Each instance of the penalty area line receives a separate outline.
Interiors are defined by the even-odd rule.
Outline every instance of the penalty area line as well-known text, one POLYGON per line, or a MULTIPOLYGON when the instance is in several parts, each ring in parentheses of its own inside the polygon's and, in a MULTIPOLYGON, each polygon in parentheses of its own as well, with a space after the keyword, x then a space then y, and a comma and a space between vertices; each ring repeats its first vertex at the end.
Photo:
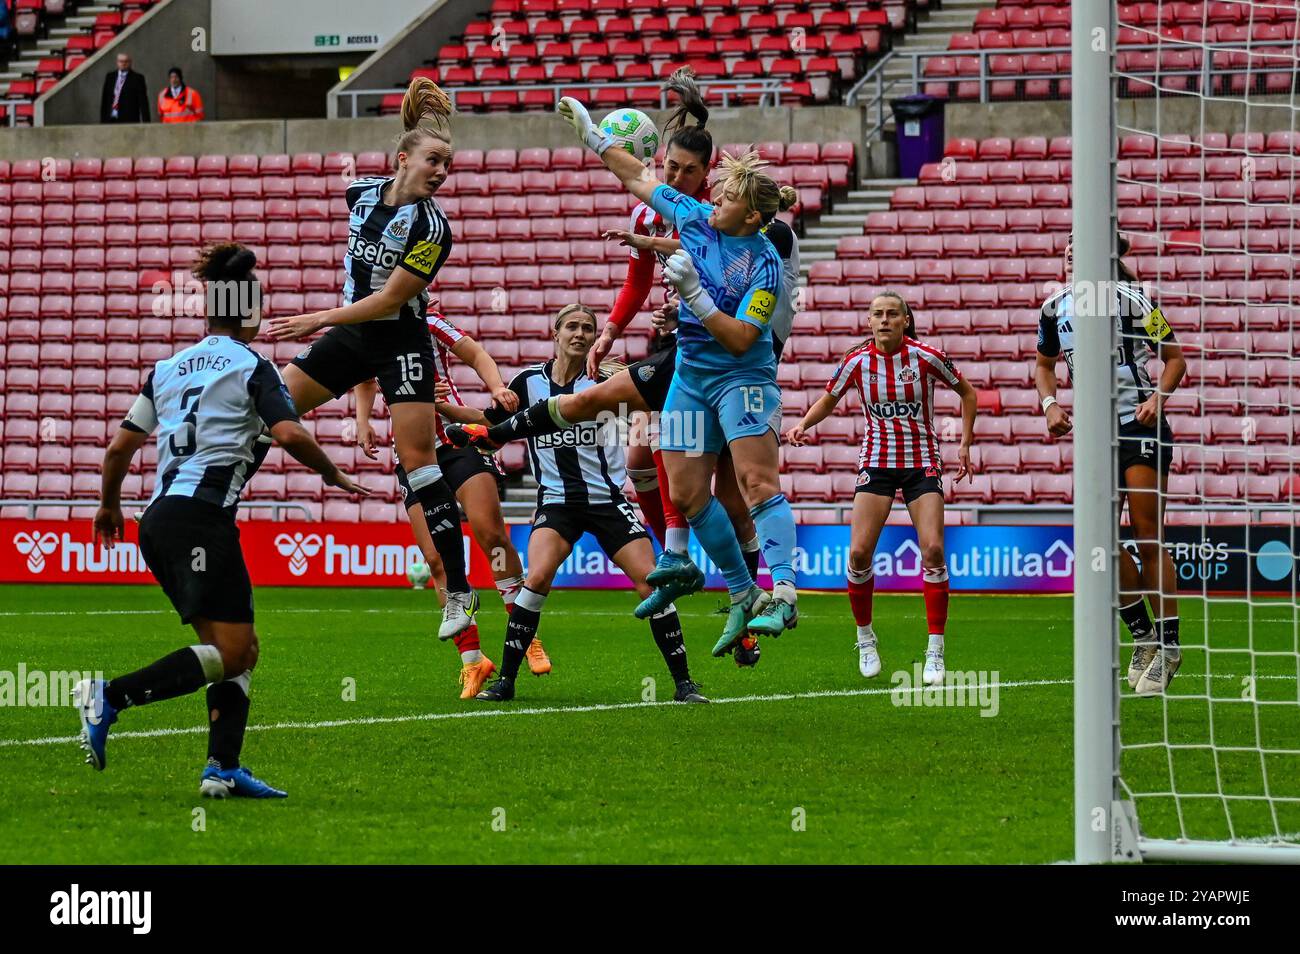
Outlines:
MULTIPOLYGON (((570 706, 478 709, 474 710, 371 717, 310 722, 282 722, 248 726, 246 732, 313 730, 358 726, 384 725, 480 718, 558 714, 573 714, 655 708, 684 705, 669 701, 635 702, 570 706)), ((908 692, 914 694, 927 691, 921 688, 907 690, 900 687, 876 687, 856 690, 822 690, 799 693, 759 694, 712 699, 710 705, 780 702, 809 699, 867 697, 908 692)), ((1046 679, 947 686, 951 692, 964 692, 1071 685, 1073 679, 1046 679)), ((111 740, 135 739, 204 734, 209 730, 206 726, 116 732, 111 734, 111 740)), ((0 739, 0 748, 54 745, 76 743, 78 735, 27 739, 0 739)))

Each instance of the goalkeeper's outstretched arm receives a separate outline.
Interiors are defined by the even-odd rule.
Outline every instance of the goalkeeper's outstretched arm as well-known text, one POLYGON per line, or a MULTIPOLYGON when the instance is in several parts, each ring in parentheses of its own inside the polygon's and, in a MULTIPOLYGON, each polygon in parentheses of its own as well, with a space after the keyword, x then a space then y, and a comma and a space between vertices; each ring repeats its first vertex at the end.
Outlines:
POLYGON ((573 127, 580 141, 599 156, 607 168, 616 175, 627 189, 641 201, 649 204, 655 188, 661 184, 650 170, 632 155, 622 149, 612 148, 613 140, 601 131, 593 122, 585 106, 573 97, 563 97, 557 107, 557 113, 573 127))

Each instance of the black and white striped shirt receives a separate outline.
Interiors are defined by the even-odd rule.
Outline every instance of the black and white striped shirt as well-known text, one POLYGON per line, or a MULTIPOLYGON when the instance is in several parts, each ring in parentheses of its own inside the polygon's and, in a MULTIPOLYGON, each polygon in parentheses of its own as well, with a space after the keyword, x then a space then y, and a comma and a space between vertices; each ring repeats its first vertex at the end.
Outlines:
POLYGON ((241 491, 263 460, 270 443, 258 440, 263 430, 286 420, 298 421, 290 395, 274 365, 231 336, 212 335, 156 364, 122 426, 146 434, 158 429, 158 476, 151 502, 166 494, 193 497, 233 511, 241 491))
MULTIPOLYGON (((392 179, 388 177, 367 177, 353 181, 345 193, 350 212, 348 250, 344 260, 345 281, 343 293, 343 304, 350 304, 382 289, 395 269, 400 267, 430 283, 451 252, 452 238, 449 222, 433 197, 399 207, 386 205, 382 200, 384 191, 392 179)), ((383 321, 402 319, 425 320, 429 292, 424 288, 395 313, 376 320, 383 321)))
MULTIPOLYGON (((627 501, 622 489, 627 479, 621 429, 615 415, 603 423, 585 422, 551 434, 529 439, 528 444, 532 473, 539 484, 538 507, 550 504, 577 506, 622 504, 627 501)), ((520 410, 558 395, 581 392, 598 384, 583 372, 566 384, 556 383, 552 377, 554 360, 526 368, 515 376, 508 386, 518 395, 520 410)), ((485 413, 495 422, 511 416, 494 408, 485 413)))
MULTIPOLYGON (((1117 281, 1113 287, 1116 299, 1115 317, 1119 349, 1115 357, 1116 405, 1120 425, 1134 421, 1136 408, 1150 396, 1154 384, 1147 364, 1163 343, 1176 343, 1174 332, 1158 308, 1145 294, 1137 282, 1117 281)), ((1041 310, 1037 351, 1048 358, 1063 356, 1073 378, 1073 327, 1076 320, 1073 285, 1067 285, 1044 302, 1041 310)))

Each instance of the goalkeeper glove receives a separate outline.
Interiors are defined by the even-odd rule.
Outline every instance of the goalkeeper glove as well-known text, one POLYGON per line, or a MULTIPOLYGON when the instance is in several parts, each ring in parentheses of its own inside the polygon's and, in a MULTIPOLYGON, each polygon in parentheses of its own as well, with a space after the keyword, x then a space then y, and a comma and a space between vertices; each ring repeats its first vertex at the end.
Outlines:
POLYGON ((613 138, 603 132, 593 123, 585 106, 573 97, 563 97, 557 105, 557 113, 572 125, 580 141, 599 156, 614 144, 613 138))
POLYGON ((664 274, 677 290, 680 300, 685 303, 699 320, 703 321, 718 309, 710 295, 702 286, 700 277, 688 252, 679 248, 668 259, 663 268, 664 274))

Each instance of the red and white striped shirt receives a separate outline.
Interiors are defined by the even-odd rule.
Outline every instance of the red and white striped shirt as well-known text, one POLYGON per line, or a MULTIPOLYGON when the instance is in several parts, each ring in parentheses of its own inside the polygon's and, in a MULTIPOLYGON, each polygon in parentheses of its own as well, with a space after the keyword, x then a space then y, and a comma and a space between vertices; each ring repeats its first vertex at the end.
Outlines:
MULTIPOLYGON (((465 403, 450 373, 450 365, 451 349, 466 335, 440 313, 430 311, 427 316, 427 322, 434 346, 435 381, 444 379, 450 387, 449 403, 465 407, 465 403)), ((436 440, 435 447, 447 443, 445 428, 446 423, 442 415, 438 414, 436 418, 436 440)))
POLYGON ((860 467, 902 468, 939 467, 941 462, 937 438, 933 426, 933 388, 938 379, 954 390, 963 379, 944 352, 904 336, 900 349, 891 355, 880 351, 872 341, 847 353, 827 387, 828 392, 840 398, 851 384, 856 387, 863 403, 867 423, 859 463, 860 467))

